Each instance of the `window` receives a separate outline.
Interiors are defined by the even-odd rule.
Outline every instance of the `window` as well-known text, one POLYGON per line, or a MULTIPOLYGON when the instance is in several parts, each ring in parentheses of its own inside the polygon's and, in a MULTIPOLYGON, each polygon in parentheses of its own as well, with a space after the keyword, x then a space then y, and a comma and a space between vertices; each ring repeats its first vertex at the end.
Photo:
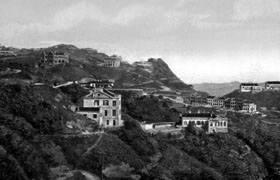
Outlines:
POLYGON ((107 100, 103 100, 103 104, 104 106, 108 106, 109 105, 109 101, 107 100))
POLYGON ((113 120, 113 124, 115 127, 116 123, 116 120, 113 120))
POLYGON ((116 101, 113 101, 113 106, 116 106, 117 105, 116 101))
POLYGON ((224 126, 228 125, 226 124, 228 123, 224 122, 224 126))
POLYGON ((97 118, 97 114, 93 114, 93 118, 96 119, 97 118))
POLYGON ((211 124, 210 122, 210 126, 213 126, 212 122, 211 124))
POLYGON ((112 115, 115 116, 116 116, 116 110, 112 110, 112 115))
POLYGON ((107 119, 106 124, 109 125, 110 123, 109 119, 108 121, 107 119))
POLYGON ((99 100, 94 100, 94 105, 99 106, 99 100))
POLYGON ((106 109, 104 112, 105 116, 108 116, 108 111, 106 109))
POLYGON ((83 114, 83 116, 87 117, 87 114, 83 114))

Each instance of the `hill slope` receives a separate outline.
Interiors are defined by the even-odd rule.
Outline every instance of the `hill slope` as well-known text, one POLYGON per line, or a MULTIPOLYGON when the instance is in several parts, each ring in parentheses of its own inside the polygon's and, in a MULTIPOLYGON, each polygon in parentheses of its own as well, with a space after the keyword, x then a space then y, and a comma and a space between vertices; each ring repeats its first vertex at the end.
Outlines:
POLYGON ((211 95, 214 96, 220 97, 225 95, 233 91, 234 90, 239 89, 240 82, 234 81, 235 82, 223 83, 207 83, 195 84, 193 85, 195 90, 200 91, 206 92, 211 95))
POLYGON ((115 85, 119 88, 144 88, 167 89, 179 91, 188 91, 192 92, 194 91, 191 85, 188 85, 183 82, 173 73, 165 62, 161 59, 154 59, 152 58, 145 62, 149 66, 144 66, 140 63, 135 63, 132 65, 126 62, 122 62, 119 68, 107 68, 98 66, 103 60, 109 56, 103 53, 97 52, 95 49, 85 48, 80 49, 72 45, 62 44, 46 48, 36 49, 22 49, 17 52, 18 56, 6 61, 11 62, 25 64, 32 66, 36 63, 40 63, 40 53, 43 51, 54 51, 68 53, 70 56, 70 63, 64 66, 62 64, 55 67, 46 67, 32 70, 38 72, 34 75, 49 82, 60 81, 75 81, 84 78, 109 79, 113 79, 116 81, 115 85))
POLYGON ((249 93, 243 93, 237 90, 236 90, 232 92, 224 96, 224 97, 233 98, 240 98, 245 99, 249 101, 251 101, 257 104, 258 107, 268 107, 266 108, 271 109, 274 107, 279 110, 280 110, 280 92, 274 91, 263 91, 255 94, 249 93))

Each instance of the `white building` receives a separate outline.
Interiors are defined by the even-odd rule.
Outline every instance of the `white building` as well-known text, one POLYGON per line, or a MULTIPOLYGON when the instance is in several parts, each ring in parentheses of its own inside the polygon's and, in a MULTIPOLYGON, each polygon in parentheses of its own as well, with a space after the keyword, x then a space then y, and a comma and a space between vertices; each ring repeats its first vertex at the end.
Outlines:
POLYGON ((243 101, 242 111, 250 113, 256 112, 257 110, 257 105, 251 102, 245 101, 243 101))
POLYGON ((100 64, 100 66, 109 67, 113 67, 115 68, 119 67, 122 60, 122 58, 123 57, 114 55, 109 57, 108 57, 104 59, 104 62, 100 64))
POLYGON ((213 96, 208 96, 207 99, 207 105, 212 106, 210 107, 222 108, 224 107, 224 103, 225 99, 223 98, 221 98, 213 96))
POLYGON ((217 117, 216 115, 209 113, 200 113, 202 114, 198 113, 197 114, 195 113, 186 113, 188 114, 183 114, 182 117, 182 127, 186 127, 191 123, 192 123, 198 127, 202 127, 205 123, 209 121, 209 120, 217 117))
POLYGON ((280 81, 267 81, 265 84, 265 90, 272 90, 279 91, 280 89, 280 81))
POLYGON ((209 123, 208 126, 208 132, 209 134, 216 133, 227 133, 228 131, 228 119, 226 118, 221 117, 217 117, 217 118, 212 119, 207 123, 209 123))
POLYGON ((262 91, 261 85, 260 87, 258 83, 241 83, 240 86, 240 92, 249 92, 256 93, 262 91))
POLYGON ((97 121, 98 125, 101 127, 118 127, 123 125, 123 123, 121 119, 121 95, 117 95, 107 90, 103 89, 94 89, 94 90, 90 92, 91 93, 84 97, 83 102, 83 107, 80 107, 77 112, 86 116, 91 119, 97 121))
POLYGON ((187 114, 183 114, 182 117, 182 127, 186 127, 190 124, 192 123, 193 124, 197 127, 201 127, 200 128, 204 125, 207 125, 207 133, 219 133, 219 132, 223 133, 227 133, 228 131, 228 122, 227 118, 220 117, 215 115, 211 113, 201 114, 199 113, 195 114, 189 113, 187 114))

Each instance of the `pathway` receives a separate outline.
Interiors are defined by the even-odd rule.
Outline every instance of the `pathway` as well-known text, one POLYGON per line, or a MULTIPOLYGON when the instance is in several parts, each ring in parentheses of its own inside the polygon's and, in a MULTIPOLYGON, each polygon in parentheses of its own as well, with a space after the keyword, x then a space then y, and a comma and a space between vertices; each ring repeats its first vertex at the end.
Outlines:
POLYGON ((103 136, 104 133, 101 133, 101 134, 95 143, 89 148, 88 149, 82 156, 82 158, 91 152, 98 144, 101 140, 103 136))
POLYGON ((73 81, 69 81, 69 82, 55 86, 52 87, 55 88, 59 88, 60 87, 72 85, 74 82, 73 81))

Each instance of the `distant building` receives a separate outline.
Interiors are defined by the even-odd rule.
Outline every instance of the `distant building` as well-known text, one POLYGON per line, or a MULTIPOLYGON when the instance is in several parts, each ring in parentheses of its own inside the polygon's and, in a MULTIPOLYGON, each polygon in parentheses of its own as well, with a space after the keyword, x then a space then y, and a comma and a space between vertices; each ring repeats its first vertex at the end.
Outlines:
POLYGON ((115 80, 111 79, 105 79, 101 80, 92 80, 88 82, 83 82, 79 84, 83 87, 92 88, 112 88, 114 86, 115 80))
POLYGON ((198 127, 201 127, 207 122, 211 119, 216 118, 217 116, 213 114, 209 113, 187 113, 182 115, 182 127, 186 127, 191 123, 192 123, 198 127))
POLYGON ((280 81, 267 81, 265 84, 265 90, 272 90, 279 91, 280 89, 280 81))
POLYGON ((99 66, 109 67, 113 67, 115 68, 119 67, 122 60, 122 58, 123 57, 114 55, 109 57, 108 57, 104 59, 103 64, 102 62, 99 66))
POLYGON ((262 91, 261 85, 260 87, 258 83, 241 83, 240 86, 240 92, 247 92, 256 93, 262 91))
POLYGON ((235 110, 242 110, 243 108, 243 100, 239 98, 226 98, 224 102, 225 108, 235 110))
POLYGON ((65 53, 60 53, 53 51, 47 53, 46 52, 42 52, 41 55, 42 63, 46 63, 53 64, 53 65, 64 64, 69 63, 69 55, 65 53))
POLYGON ((208 123, 208 132, 209 134, 216 133, 227 133, 228 131, 228 119, 224 117, 219 117, 211 119, 210 119, 208 123))
POLYGON ((191 105, 196 106, 203 106, 207 105, 207 98, 206 97, 198 96, 190 96, 190 101, 191 105))
POLYGON ((182 127, 186 127, 190 124, 194 124, 196 127, 200 127, 200 129, 203 125, 207 125, 207 133, 219 133, 217 132, 227 133, 228 131, 228 123, 227 118, 223 118, 215 115, 211 113, 202 113, 204 114, 196 113, 197 114, 192 113, 182 114, 182 127))
POLYGON ((222 98, 213 96, 208 96, 207 99, 207 105, 218 108, 223 108, 224 106, 224 100, 226 99, 222 98))
POLYGON ((225 100, 225 108, 230 109, 237 111, 241 111, 245 112, 252 113, 257 111, 257 105, 255 103, 247 101, 248 100, 244 100, 239 98, 228 98, 226 99, 225 100))
POLYGON ((121 119, 121 95, 117 95, 107 90, 103 89, 96 89, 92 91, 88 95, 84 97, 83 102, 83 107, 78 108, 77 114, 78 113, 84 115, 93 120, 97 121, 98 125, 101 127, 118 127, 123 125, 123 123, 121 119))
POLYGON ((252 113, 257 111, 257 107, 256 104, 253 103, 248 101, 243 101, 242 110, 249 113, 252 113))

